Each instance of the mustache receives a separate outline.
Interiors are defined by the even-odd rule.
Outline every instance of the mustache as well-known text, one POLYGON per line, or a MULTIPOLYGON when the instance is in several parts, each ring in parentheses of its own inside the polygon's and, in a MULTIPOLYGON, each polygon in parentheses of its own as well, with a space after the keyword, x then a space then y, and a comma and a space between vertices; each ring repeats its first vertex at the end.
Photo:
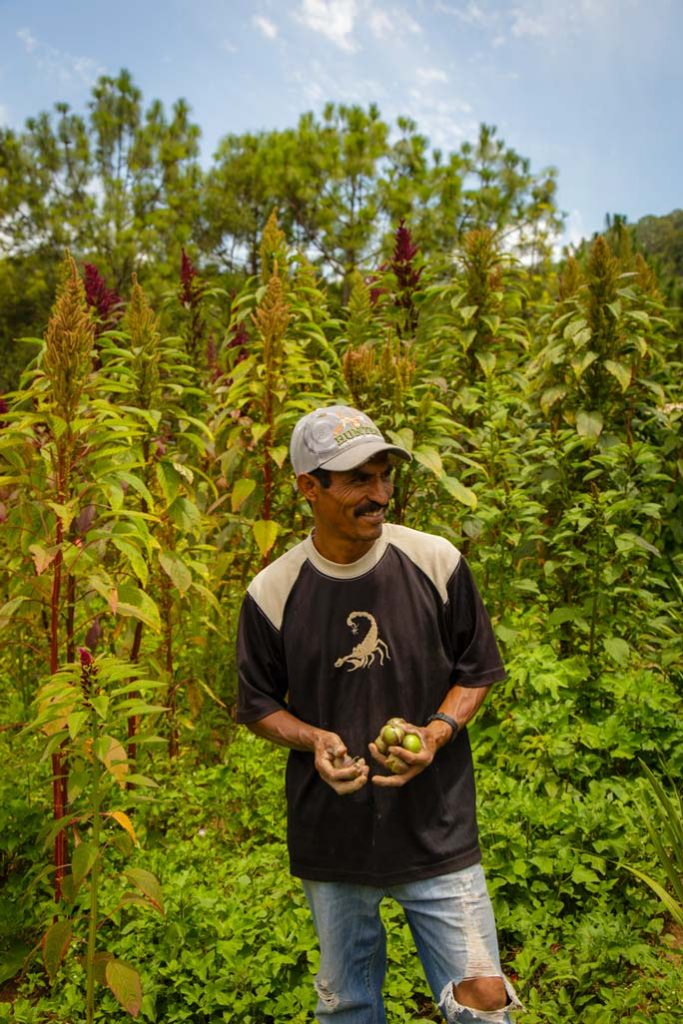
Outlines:
POLYGON ((382 511, 386 510, 388 507, 388 503, 382 504, 372 501, 368 501, 354 510, 354 516, 358 517, 364 514, 382 511))

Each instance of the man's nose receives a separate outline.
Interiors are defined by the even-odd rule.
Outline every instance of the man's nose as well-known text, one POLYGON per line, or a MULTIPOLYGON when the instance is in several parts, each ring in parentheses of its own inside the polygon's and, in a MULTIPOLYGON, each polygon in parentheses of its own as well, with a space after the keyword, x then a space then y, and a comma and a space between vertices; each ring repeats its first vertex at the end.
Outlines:
POLYGON ((391 495, 393 486, 390 478, 378 477, 372 480, 369 485, 368 497, 372 500, 379 504, 386 504, 391 495))

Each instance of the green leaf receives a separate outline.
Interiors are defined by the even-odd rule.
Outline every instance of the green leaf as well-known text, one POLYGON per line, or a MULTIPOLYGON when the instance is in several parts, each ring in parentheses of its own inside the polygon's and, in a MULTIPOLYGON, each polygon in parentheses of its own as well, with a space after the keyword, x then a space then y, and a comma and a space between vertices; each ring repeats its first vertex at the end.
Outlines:
POLYGON ((256 486, 256 480, 245 478, 241 478, 234 484, 231 494, 231 507, 233 512, 237 513, 244 503, 253 492, 256 486))
POLYGON ((604 646, 606 652, 610 658, 618 664, 622 666, 627 664, 630 656, 630 647, 628 643, 621 638, 615 637, 610 637, 605 639, 604 646))
POLYGON ((442 461, 440 453, 434 448, 429 446, 422 445, 414 450, 413 454, 416 461, 432 472, 438 478, 442 478, 444 474, 442 461))
POLYGON ((625 392, 629 387, 632 381, 631 369, 623 364, 612 360, 605 360, 603 365, 608 372, 617 379, 620 385, 622 392, 625 392))
POLYGON ((74 888, 77 890, 90 871, 97 859, 99 852, 96 846, 87 842, 82 842, 75 848, 71 863, 74 888))
POLYGON ((472 317, 476 313, 478 306, 476 305, 475 305, 461 307, 459 310, 463 323, 467 324, 472 317))
POLYGON ((78 733, 88 718, 88 713, 83 711, 78 711, 71 714, 67 717, 67 722, 70 738, 75 739, 78 733))
POLYGON ((171 504, 177 495, 182 482, 182 478, 175 467, 167 460, 160 460, 156 466, 156 473, 158 481, 165 498, 167 505, 171 504))
POLYGON ((602 431, 603 427, 603 422, 602 415, 597 411, 590 411, 582 410, 577 413, 576 420, 576 428, 579 436, 593 439, 597 439, 602 431))
POLYGON ((481 367, 485 377, 490 378, 495 369, 497 360, 495 354, 491 352, 477 352, 476 357, 477 361, 481 367))
POLYGON ((258 520, 253 523, 252 530, 261 554, 265 557, 273 546, 277 537, 279 530, 279 525, 272 520, 258 520))
POLYGON ((107 962, 105 973, 106 983, 124 1010, 134 1017, 139 1015, 142 1003, 142 990, 140 977, 137 971, 130 965, 123 961, 112 959, 107 962))
POLYGON ((567 391, 566 387, 558 386, 554 386, 545 390, 540 397, 540 404, 542 411, 546 414, 555 403, 562 400, 566 395, 567 391))
POLYGON ((184 497, 177 497, 170 505, 168 511, 171 518, 177 528, 183 532, 188 532, 193 533, 199 530, 201 525, 201 515, 197 506, 188 499, 184 497))
POLYGON ((41 940, 43 960, 46 970, 50 978, 54 978, 65 956, 71 941, 73 931, 71 922, 67 920, 58 920, 47 929, 41 940))
POLYGON ((16 609, 24 602, 29 599, 25 596, 18 596, 7 601, 0 609, 0 629, 2 629, 9 624, 16 609))
POLYGON ((142 892, 149 901, 162 915, 165 913, 164 908, 163 893, 159 882, 155 875, 146 870, 138 868, 132 868, 124 871, 125 877, 142 892))
POLYGON ((118 601, 116 613, 125 617, 132 617, 141 621, 157 632, 161 629, 160 615, 157 605, 145 591, 131 583, 125 583, 120 586, 118 593, 118 601))
POLYGON ((442 476, 441 483, 445 488, 455 499, 473 510, 477 508, 477 496, 473 491, 466 487, 453 477, 447 476, 442 476))
POLYGON ((160 564, 169 577, 180 594, 184 596, 191 585, 192 581, 192 575, 189 569, 178 555, 173 552, 163 552, 159 554, 159 560, 160 564))

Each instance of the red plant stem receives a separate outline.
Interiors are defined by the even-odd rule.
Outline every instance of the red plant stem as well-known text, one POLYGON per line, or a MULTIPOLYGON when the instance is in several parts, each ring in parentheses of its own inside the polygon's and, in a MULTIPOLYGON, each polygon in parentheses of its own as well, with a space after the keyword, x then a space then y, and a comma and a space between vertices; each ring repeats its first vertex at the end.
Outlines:
POLYGON ((66 597, 67 607, 66 630, 66 642, 67 662, 71 664, 75 661, 75 634, 74 630, 76 585, 75 576, 69 572, 66 581, 66 597))

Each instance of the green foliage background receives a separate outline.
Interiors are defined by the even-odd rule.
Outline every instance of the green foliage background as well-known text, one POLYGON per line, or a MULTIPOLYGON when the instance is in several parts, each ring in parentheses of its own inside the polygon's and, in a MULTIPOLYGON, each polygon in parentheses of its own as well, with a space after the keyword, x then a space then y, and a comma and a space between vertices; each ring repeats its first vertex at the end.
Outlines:
MULTIPOLYGON (((392 133, 375 108, 330 107, 289 131, 227 137, 206 172, 197 164, 197 132, 182 101, 169 118, 157 102, 146 108, 129 75, 99 81, 87 120, 61 106, 0 139, 1 305, 6 396, 0 415, 0 749, 0 1022, 124 1020, 125 1008, 149 1021, 304 1021, 312 1019, 315 941, 300 889, 287 873, 282 786, 284 755, 234 727, 234 631, 243 589, 254 572, 304 534, 309 520, 287 467, 287 443, 298 416, 323 401, 360 405, 415 458, 397 473, 392 518, 449 537, 468 557, 490 609, 509 670, 471 730, 478 770, 480 829, 506 969, 516 980, 530 1024, 672 1021, 681 1004, 681 932, 629 865, 666 883, 644 816, 654 812, 641 767, 681 777, 681 612, 683 476, 680 325, 670 264, 647 265, 640 235, 615 217, 604 234, 558 265, 552 261, 554 173, 537 174, 488 127, 456 154, 433 153, 413 123, 401 118, 392 133), (110 960, 123 967, 126 990, 106 972, 110 960)), ((386 904, 390 962, 385 995, 391 1023, 438 1019, 398 908, 386 904)))

